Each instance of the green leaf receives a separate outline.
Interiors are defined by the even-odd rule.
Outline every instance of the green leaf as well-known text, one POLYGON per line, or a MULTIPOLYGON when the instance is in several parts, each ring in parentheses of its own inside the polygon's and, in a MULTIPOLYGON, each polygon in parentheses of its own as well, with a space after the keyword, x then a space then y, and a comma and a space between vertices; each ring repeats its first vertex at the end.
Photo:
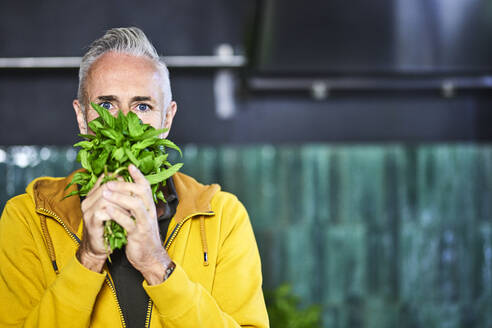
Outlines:
POLYGON ((83 171, 82 172, 78 172, 73 175, 72 181, 82 181, 89 180, 91 176, 91 174, 83 171))
POLYGON ((138 142, 131 147, 133 151, 134 150, 142 150, 152 145, 158 141, 157 139, 153 138, 149 138, 138 142))
POLYGON ((126 116, 124 114, 120 109, 116 118, 115 125, 115 130, 119 131, 123 134, 124 134, 129 131, 128 130, 127 124, 128 125, 126 116))
POLYGON ((108 149, 112 150, 116 144, 115 140, 114 140, 110 138, 103 140, 99 145, 98 144, 99 148, 108 149))
POLYGON ((115 119, 108 111, 108 110, 96 104, 91 102, 91 105, 92 107, 99 115, 108 126, 112 128, 115 128, 115 119))
POLYGON ((182 163, 178 163, 160 172, 155 174, 147 175, 145 177, 149 182, 151 185, 157 183, 161 182, 168 179, 170 177, 178 171, 183 165, 182 163))
POLYGON ((167 132, 168 130, 167 128, 161 129, 155 129, 153 128, 146 131, 137 139, 142 140, 149 138, 156 137, 163 133, 167 132))
POLYGON ((98 156, 98 157, 93 163, 93 170, 94 174, 99 175, 101 174, 107 161, 110 151, 106 149, 98 156))
POLYGON ((180 154, 182 158, 182 155, 183 157, 181 149, 174 143, 171 141, 167 139, 159 139, 157 143, 156 144, 158 145, 167 147, 173 149, 177 150, 180 154))
POLYGON ((154 160, 154 170, 156 170, 156 171, 161 167, 162 167, 168 156, 168 154, 160 154, 162 155, 158 155, 154 160))
POLYGON ((96 136, 91 134, 79 134, 77 135, 83 138, 87 138, 86 139, 92 140, 96 138, 96 136))
POLYGON ((92 187, 96 182, 98 178, 94 173, 91 174, 91 178, 89 182, 89 183, 91 186, 92 187))
POLYGON ((83 185, 82 186, 79 191, 79 194, 82 196, 86 196, 95 184, 97 180, 97 176, 93 174, 92 173, 91 178, 87 184, 83 185))
POLYGON ((69 188, 72 185, 76 183, 77 184, 81 185, 87 183, 90 179, 91 175, 89 173, 85 172, 78 172, 74 174, 71 181, 65 188, 65 190, 69 188))
POLYGON ((158 199, 162 200, 163 202, 167 202, 166 201, 165 199, 162 191, 158 191, 156 195, 158 199))
POLYGON ((104 237, 106 244, 109 244, 111 250, 118 249, 122 247, 127 244, 126 231, 118 224, 111 220, 105 222, 104 229, 104 237))
POLYGON ((123 139, 123 135, 120 133, 112 129, 106 128, 100 130, 101 134, 112 139, 117 142, 122 140, 123 139))
POLYGON ((82 196, 86 196, 92 188, 94 186, 90 184, 85 184, 87 185, 82 186, 80 190, 79 189, 79 194, 82 196))
POLYGON ((151 152, 144 152, 146 153, 142 155, 140 159, 140 164, 138 168, 140 169, 143 174, 149 174, 154 167, 154 162, 153 153, 151 152))
POLYGON ((143 127, 141 122, 139 118, 135 113, 131 112, 127 113, 128 129, 130 135, 132 138, 136 138, 140 137, 143 133, 143 127))
POLYGON ((152 194, 154 202, 157 204, 158 200, 156 196, 156 193, 159 186, 158 184, 153 184, 155 185, 151 185, 152 194))
POLYGON ((155 185, 152 185, 151 189, 153 194, 156 194, 157 190, 159 186, 158 184, 153 184, 155 185))
POLYGON ((138 167, 140 166, 140 161, 137 159, 129 148, 125 147, 125 149, 124 147, 125 153, 133 164, 138 167))
POLYGON ((73 147, 81 147, 85 149, 86 149, 90 150, 89 149, 93 148, 93 146, 92 142, 88 141, 81 141, 73 145, 73 147))
POLYGON ((91 121, 88 124, 89 128, 95 133, 97 134, 99 130, 103 128, 103 125, 96 119, 91 121))
POLYGON ((89 154, 87 150, 83 149, 79 151, 80 159, 81 164, 83 168, 84 168, 90 172, 93 170, 89 161, 89 154))
POLYGON ((123 148, 124 147, 118 147, 120 148, 115 148, 113 152, 112 157, 113 158, 117 161, 120 162, 122 162, 123 157, 125 156, 125 152, 123 148))
POLYGON ((79 194, 79 190, 75 190, 71 192, 63 197, 63 199, 70 197, 74 195, 75 195, 79 194))

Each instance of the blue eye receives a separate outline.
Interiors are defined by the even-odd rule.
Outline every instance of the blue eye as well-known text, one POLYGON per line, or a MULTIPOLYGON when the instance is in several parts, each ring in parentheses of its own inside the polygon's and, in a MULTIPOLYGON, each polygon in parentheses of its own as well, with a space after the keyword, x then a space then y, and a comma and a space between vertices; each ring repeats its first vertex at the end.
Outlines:
POLYGON ((102 107, 108 110, 110 110, 112 108, 112 104, 109 102, 101 102, 103 103, 98 104, 102 107))
POLYGON ((146 111, 150 109, 150 106, 146 104, 139 104, 137 107, 138 110, 141 111, 146 111))

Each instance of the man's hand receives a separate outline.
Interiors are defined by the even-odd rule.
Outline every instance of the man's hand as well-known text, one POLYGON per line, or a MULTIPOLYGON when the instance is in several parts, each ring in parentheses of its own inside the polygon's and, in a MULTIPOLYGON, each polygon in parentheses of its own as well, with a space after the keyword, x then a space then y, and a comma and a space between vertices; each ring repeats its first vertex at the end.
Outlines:
POLYGON ((135 166, 129 165, 129 172, 135 183, 131 183, 120 181, 112 181, 105 184, 101 187, 103 189, 102 194, 104 203, 110 203, 105 207, 105 211, 112 219, 123 227, 127 232, 126 256, 129 261, 137 270, 141 272, 146 281, 151 285, 161 283, 164 277, 166 269, 172 261, 163 246, 161 241, 158 227, 156 210, 151 191, 150 185, 141 172, 135 166))
POLYGON ((103 198, 102 194, 105 189, 101 184, 104 175, 101 175, 94 186, 81 204, 81 208, 83 213, 83 237, 79 248, 76 255, 78 259, 84 266, 93 271, 101 272, 107 257, 108 250, 103 241, 104 226, 104 221, 108 220, 109 216, 107 210, 123 212, 124 210, 111 203, 103 198))

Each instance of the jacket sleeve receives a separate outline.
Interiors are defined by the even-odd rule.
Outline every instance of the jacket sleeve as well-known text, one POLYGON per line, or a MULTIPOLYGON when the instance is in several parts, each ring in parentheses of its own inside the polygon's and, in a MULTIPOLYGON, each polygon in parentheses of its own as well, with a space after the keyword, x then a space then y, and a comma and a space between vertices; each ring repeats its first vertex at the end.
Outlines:
POLYGON ((245 207, 232 195, 221 211, 223 225, 222 238, 217 260, 214 282, 211 293, 198 283, 191 281, 182 267, 178 265, 167 281, 151 287, 144 281, 144 288, 154 302, 162 322, 168 327, 176 328, 195 327, 269 327, 267 313, 262 290, 262 284, 261 263, 253 231, 245 207))
POLYGON ((41 259, 40 246, 35 241, 35 236, 40 237, 30 227, 27 218, 33 215, 25 206, 16 207, 10 200, 6 205, 0 220, 0 327, 89 327, 91 313, 97 295, 104 281, 105 275, 90 271, 80 264, 74 256, 70 259, 52 282, 47 283, 41 259))

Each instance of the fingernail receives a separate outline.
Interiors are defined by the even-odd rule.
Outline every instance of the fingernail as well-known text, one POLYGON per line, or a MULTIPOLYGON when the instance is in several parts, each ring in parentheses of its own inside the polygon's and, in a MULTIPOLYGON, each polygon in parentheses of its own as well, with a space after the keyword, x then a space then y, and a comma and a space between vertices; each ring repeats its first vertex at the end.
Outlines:
POLYGON ((114 187, 114 183, 110 182, 109 182, 107 183, 106 184, 107 188, 110 189, 114 189, 115 185, 114 187))
POLYGON ((111 192, 107 190, 104 190, 103 192, 103 196, 107 197, 111 195, 111 192))

